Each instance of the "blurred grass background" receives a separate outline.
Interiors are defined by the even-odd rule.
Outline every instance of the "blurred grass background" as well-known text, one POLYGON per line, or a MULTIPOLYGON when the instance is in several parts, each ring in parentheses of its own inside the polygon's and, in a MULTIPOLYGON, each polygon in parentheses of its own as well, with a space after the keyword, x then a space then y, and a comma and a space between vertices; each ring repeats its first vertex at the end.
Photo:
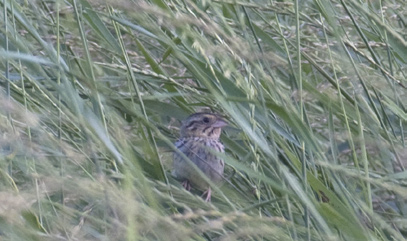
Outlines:
POLYGON ((1 0, 0 23, 0 119, 0 179, 0 240, 403 240, 407 232, 407 152, 405 148, 407 48, 407 5, 403 0, 381 1, 335 0, 276 1, 182 0, 121 1, 103 0, 1 0), (211 203, 205 203, 197 193, 188 193, 170 174, 173 145, 178 136, 180 120, 202 108, 225 115, 230 124, 221 137, 225 146, 226 182, 215 192, 211 203))

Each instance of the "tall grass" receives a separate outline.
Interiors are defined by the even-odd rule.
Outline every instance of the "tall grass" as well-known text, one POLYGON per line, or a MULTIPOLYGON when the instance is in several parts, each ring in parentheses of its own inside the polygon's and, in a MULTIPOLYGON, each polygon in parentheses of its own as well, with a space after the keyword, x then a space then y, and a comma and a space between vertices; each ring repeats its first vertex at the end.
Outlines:
POLYGON ((140 1, 59 0, 51 1, 1 0, 0 64, 1 68, 0 123, 1 130, 0 195, 0 240, 403 240, 407 230, 406 180, 407 152, 405 148, 407 43, 405 39, 407 6, 403 1, 221 1, 162 0, 140 1), (211 203, 204 202, 197 191, 187 192, 170 174, 172 155, 181 120, 189 114, 201 110, 214 111, 225 116, 230 123, 221 136, 227 150, 223 157, 227 164, 224 184, 215 190, 211 203))

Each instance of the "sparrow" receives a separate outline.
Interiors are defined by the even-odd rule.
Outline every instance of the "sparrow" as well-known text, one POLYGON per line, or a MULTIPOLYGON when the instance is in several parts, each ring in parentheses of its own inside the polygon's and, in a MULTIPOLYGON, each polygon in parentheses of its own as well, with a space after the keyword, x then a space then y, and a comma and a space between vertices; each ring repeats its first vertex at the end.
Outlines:
POLYGON ((173 156, 173 166, 172 175, 181 181, 183 186, 189 191, 192 187, 201 190, 205 190, 202 196, 206 196, 205 201, 209 202, 211 199, 211 187, 196 170, 191 164, 197 167, 206 175, 208 179, 215 183, 219 183, 223 179, 224 167, 224 161, 215 153, 217 152, 224 153, 224 145, 219 141, 222 127, 227 126, 227 122, 217 114, 200 112, 191 115, 183 121, 180 130, 180 137, 175 144, 176 148, 184 154, 189 160, 188 160, 178 153, 176 151, 173 156))

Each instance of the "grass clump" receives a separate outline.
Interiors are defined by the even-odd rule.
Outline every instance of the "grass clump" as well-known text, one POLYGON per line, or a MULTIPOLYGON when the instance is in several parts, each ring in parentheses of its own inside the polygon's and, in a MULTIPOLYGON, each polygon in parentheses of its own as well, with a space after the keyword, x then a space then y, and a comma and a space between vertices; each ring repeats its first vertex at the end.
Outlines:
POLYGON ((0 236, 2 240, 175 240, 403 240, 406 232, 406 166, 407 154, 405 150, 406 96, 405 72, 407 60, 405 34, 405 6, 404 2, 314 1, 149 1, 32 1, 2 0, 1 5, 0 61, 2 85, 0 99, 1 156, 0 169, 0 236), (210 203, 205 203, 197 192, 189 193, 170 175, 173 145, 178 136, 180 121, 188 115, 204 108, 224 115, 230 121, 221 138, 226 148, 224 159, 227 164, 224 185, 217 189, 210 203))

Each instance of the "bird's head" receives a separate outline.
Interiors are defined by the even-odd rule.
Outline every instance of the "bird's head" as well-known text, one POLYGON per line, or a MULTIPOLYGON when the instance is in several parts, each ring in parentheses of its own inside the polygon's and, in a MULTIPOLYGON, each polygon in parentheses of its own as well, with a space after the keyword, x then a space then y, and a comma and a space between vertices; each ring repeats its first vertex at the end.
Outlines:
POLYGON ((191 115, 186 119, 182 122, 181 131, 181 138, 192 137, 200 137, 214 139, 219 139, 221 132, 221 128, 227 125, 227 122, 223 118, 218 115, 211 113, 205 113, 196 113, 191 115))

